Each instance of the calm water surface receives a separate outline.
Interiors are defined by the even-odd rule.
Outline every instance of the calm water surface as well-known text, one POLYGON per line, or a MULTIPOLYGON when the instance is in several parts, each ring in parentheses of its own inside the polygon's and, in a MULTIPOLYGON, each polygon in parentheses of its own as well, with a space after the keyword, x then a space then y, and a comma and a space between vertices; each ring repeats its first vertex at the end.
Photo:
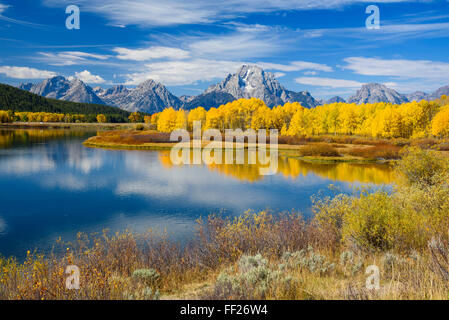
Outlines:
POLYGON ((379 185, 393 183, 394 176, 390 168, 384 165, 326 164, 309 164, 296 159, 280 159, 278 175, 259 177, 257 166, 204 166, 172 166, 167 152, 153 151, 120 151, 84 148, 81 142, 96 133, 55 130, 0 130, 0 254, 4 256, 14 255, 21 257, 29 249, 47 250, 58 237, 71 241, 78 232, 99 232, 107 228, 113 231, 128 229, 142 233, 149 229, 166 230, 175 238, 182 240, 192 235, 196 219, 211 213, 223 212, 228 215, 238 215, 249 209, 257 210, 270 209, 277 211, 296 210, 309 214, 311 204, 310 197, 318 193, 330 194, 328 187, 331 183, 346 192, 361 184, 379 185))

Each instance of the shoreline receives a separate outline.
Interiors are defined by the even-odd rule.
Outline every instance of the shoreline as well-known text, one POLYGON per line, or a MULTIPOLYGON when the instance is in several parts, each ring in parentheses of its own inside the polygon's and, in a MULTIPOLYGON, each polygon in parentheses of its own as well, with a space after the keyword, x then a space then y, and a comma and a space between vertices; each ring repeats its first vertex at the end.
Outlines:
POLYGON ((132 123, 71 123, 49 122, 16 122, 12 123, 0 123, 0 129, 49 129, 86 129, 109 130, 115 130, 132 129, 137 125, 132 123))

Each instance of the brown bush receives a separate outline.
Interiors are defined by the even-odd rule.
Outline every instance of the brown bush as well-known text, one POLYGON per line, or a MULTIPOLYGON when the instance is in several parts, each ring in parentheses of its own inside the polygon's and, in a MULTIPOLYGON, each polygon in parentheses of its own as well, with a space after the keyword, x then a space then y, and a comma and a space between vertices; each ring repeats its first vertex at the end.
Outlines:
POLYGON ((433 147, 433 149, 434 149, 438 151, 449 151, 449 142, 443 142, 445 143, 441 143, 433 147))
POLYGON ((415 146, 420 148, 423 149, 429 149, 436 145, 438 142, 438 140, 431 138, 425 138, 427 139, 423 139, 415 140, 411 142, 411 146, 415 146))
POLYGON ((302 145, 306 144, 306 140, 304 137, 292 136, 279 136, 278 138, 278 142, 279 144, 298 145, 302 145))
POLYGON ((400 157, 400 151, 402 148, 398 146, 388 145, 379 145, 375 146, 361 148, 352 148, 345 152, 347 154, 353 156, 360 157, 368 159, 378 159, 380 158, 388 160, 399 159, 400 157))
POLYGON ((333 157, 339 157, 340 155, 336 148, 332 145, 323 143, 318 143, 320 144, 313 144, 304 146, 300 151, 301 156, 314 156, 333 157))
POLYGON ((95 137, 90 139, 94 139, 96 143, 114 143, 118 144, 141 145, 147 143, 166 143, 170 142, 170 133, 150 132, 142 131, 125 130, 121 131, 117 131, 101 132, 95 137))

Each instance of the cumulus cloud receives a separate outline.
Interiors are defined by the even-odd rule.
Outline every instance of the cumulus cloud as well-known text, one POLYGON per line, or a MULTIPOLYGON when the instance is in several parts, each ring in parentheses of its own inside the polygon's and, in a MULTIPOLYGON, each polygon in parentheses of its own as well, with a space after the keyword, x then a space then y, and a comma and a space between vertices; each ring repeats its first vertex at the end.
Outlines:
POLYGON ((189 52, 178 48, 158 46, 154 46, 144 49, 132 49, 117 47, 112 50, 117 53, 117 58, 122 60, 145 61, 156 59, 166 58, 173 59, 181 59, 188 58, 190 54, 189 52))
POLYGON ((37 69, 28 67, 6 66, 0 66, 0 74, 4 74, 8 77, 18 79, 43 79, 53 77, 57 75, 55 72, 37 69))
POLYGON ((365 83, 363 83, 356 81, 340 79, 327 78, 317 77, 301 77, 295 79, 295 82, 299 84, 303 84, 307 85, 327 87, 336 88, 356 88, 360 87, 365 83))
POLYGON ((69 80, 76 78, 86 83, 91 84, 99 84, 107 82, 100 76, 91 74, 88 70, 85 70, 81 72, 75 72, 75 76, 69 77, 69 80))

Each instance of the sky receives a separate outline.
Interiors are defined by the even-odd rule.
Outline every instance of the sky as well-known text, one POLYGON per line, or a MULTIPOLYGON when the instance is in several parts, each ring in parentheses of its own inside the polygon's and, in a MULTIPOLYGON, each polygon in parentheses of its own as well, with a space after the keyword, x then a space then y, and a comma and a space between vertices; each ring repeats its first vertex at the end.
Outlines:
POLYGON ((364 84, 372 82, 382 83, 402 93, 418 91, 431 92, 449 83, 449 0, 386 0, 378 1, 356 0, 150 0, 0 0, 0 82, 15 85, 24 82, 38 82, 55 75, 81 79, 92 87, 122 84, 133 87, 150 78, 162 83, 175 95, 198 95, 210 85, 218 82, 244 64, 255 64, 274 74, 285 88, 295 91, 308 90, 314 97, 323 99, 338 95, 347 98, 364 84), (66 20, 73 24, 72 11, 65 12, 70 4, 79 7, 79 28, 67 29, 66 20), (367 28, 367 19, 371 27, 374 20, 369 18, 374 12, 366 9, 373 4, 379 9, 379 28, 367 28))

